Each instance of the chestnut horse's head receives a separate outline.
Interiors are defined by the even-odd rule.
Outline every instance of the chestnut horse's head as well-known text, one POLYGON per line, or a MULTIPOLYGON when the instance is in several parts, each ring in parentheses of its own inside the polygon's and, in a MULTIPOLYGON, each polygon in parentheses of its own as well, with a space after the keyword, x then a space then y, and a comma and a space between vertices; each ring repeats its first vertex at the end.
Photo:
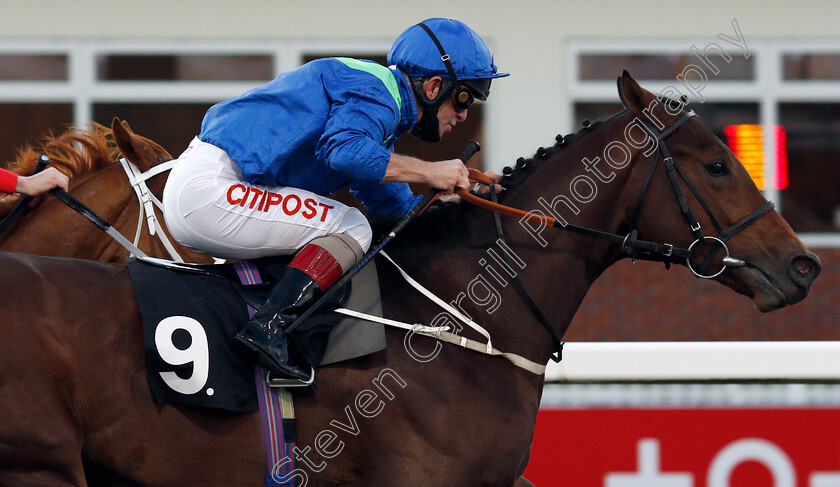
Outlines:
POLYGON ((640 161, 635 168, 638 193, 644 194, 638 215, 638 234, 645 239, 673 243, 677 246, 691 249, 690 268, 705 276, 710 276, 734 290, 751 298, 756 308, 764 312, 799 302, 806 297, 813 281, 821 271, 818 258, 806 248, 783 218, 772 207, 760 192, 739 160, 698 118, 684 108, 688 101, 659 98, 643 88, 625 71, 618 81, 620 99, 651 132, 659 134, 657 165, 666 166, 649 173, 651 167, 640 161), (728 254, 732 259, 723 260, 728 254), (673 163, 667 160, 671 154, 673 163))
MULTIPOLYGON (((161 163, 172 159, 168 152, 158 144, 133 132, 127 123, 114 118, 110 129, 94 122, 82 130, 73 128, 58 136, 49 135, 38 146, 24 148, 9 169, 21 174, 32 174, 39 155, 48 155, 50 164, 70 177, 70 194, 91 208, 112 225, 116 231, 131 239, 137 231, 139 208, 136 195, 119 161, 123 157, 135 164, 140 171, 144 172, 161 163)), ((108 235, 56 199, 42 196, 33 201, 27 213, 22 215, 0 237, 0 250, 117 262, 123 262, 129 253, 108 235)), ((143 226, 137 245, 150 256, 167 258, 169 254, 163 243, 143 226)), ((167 175, 161 174, 147 180, 148 187, 157 198, 161 197, 167 175)), ((178 253, 189 262, 210 262, 211 258, 195 253, 175 244, 178 253)), ((17 203, 19 195, 10 195, 0 199, 0 218, 4 217, 17 203)))

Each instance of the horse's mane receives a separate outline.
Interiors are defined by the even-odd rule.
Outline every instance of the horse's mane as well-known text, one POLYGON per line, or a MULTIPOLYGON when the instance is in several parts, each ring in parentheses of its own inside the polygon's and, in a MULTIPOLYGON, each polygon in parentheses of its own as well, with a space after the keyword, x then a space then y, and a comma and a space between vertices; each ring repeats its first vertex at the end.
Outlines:
POLYGON ((17 158, 9 164, 8 170, 21 175, 32 175, 40 155, 45 155, 49 157, 51 166, 56 168, 71 177, 115 163, 119 160, 119 149, 114 141, 111 129, 97 123, 93 122, 83 126, 70 126, 63 134, 56 136, 51 131, 36 145, 29 144, 18 150, 17 158))
MULTIPOLYGON (((516 162, 512 167, 512 172, 511 176, 508 180, 508 184, 511 188, 517 183, 521 182, 526 176, 534 173, 533 168, 543 161, 559 159, 562 152, 577 144, 582 139, 602 126, 610 123, 619 117, 625 114, 629 109, 625 108, 605 118, 597 120, 591 123, 587 120, 583 122, 583 126, 576 132, 567 135, 557 134, 553 145, 546 147, 539 147, 535 153, 529 157, 519 157, 516 162)), ((505 195, 505 192, 501 192, 500 199, 505 195)))
MULTIPOLYGON (((607 117, 591 123, 585 122, 582 128, 576 132, 566 135, 558 134, 553 145, 546 147, 539 147, 530 157, 519 157, 511 167, 512 171, 511 176, 505 183, 507 190, 499 193, 499 201, 504 202, 505 195, 516 187, 530 175, 534 173, 534 168, 545 161, 559 159, 561 153, 577 143, 587 135, 595 131, 602 126, 610 123, 629 110, 625 108, 607 117)), ((453 225, 461 225, 470 217, 469 213, 476 209, 474 205, 467 203, 447 203, 434 206, 416 218, 403 232, 407 237, 403 240, 417 241, 425 236, 439 236, 444 228, 453 225)), ((399 218, 395 217, 372 217, 371 222, 376 240, 385 235, 395 226, 399 218)))

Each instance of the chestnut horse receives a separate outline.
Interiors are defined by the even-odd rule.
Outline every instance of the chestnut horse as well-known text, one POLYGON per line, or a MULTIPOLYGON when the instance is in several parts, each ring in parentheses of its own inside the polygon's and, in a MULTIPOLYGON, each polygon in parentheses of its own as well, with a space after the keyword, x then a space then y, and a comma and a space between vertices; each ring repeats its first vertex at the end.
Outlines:
MULTIPOLYGON (((236 414, 154 403, 146 382, 140 318, 126 266, 4 252, 0 254, 0 298, 4 315, 0 338, 0 485, 143 485, 256 485, 263 481, 264 469, 259 414, 236 414)), ((317 370, 318 394, 297 399, 299 461, 295 476, 299 485, 318 486, 514 486, 527 464, 544 378, 504 360, 438 342, 431 338, 388 329, 386 351, 317 370)), ((670 113, 626 73, 618 80, 621 99, 628 109, 571 137, 516 170, 502 203, 529 210, 577 190, 576 215, 565 214, 573 224, 622 235, 636 227, 640 238, 686 250, 697 238, 686 224, 668 172, 656 155, 628 143, 625 163, 598 167, 605 181, 589 177, 598 194, 590 199, 575 182, 588 173, 581 162, 607 156, 603 150, 625 139, 627 127, 648 114, 663 125, 663 141, 710 212, 686 189, 686 204, 708 235, 715 235, 713 218, 726 229, 740 222, 742 227, 727 243, 731 254, 746 265, 726 268, 715 280, 750 298, 759 310, 770 311, 805 299, 820 265, 776 211, 755 212, 767 203, 741 164, 698 118, 670 113), (637 216, 635 210, 643 189, 645 194, 637 216)), ((389 243, 388 253, 413 277, 447 302, 451 299, 489 331, 496 346, 540 364, 547 363, 553 350, 551 337, 526 307, 501 264, 488 264, 489 250, 499 251, 491 212, 467 205, 453 205, 422 216, 389 243), (482 280, 485 294, 470 284, 482 280)), ((535 239, 535 227, 504 217, 501 223, 520 276, 558 335, 562 336, 593 281, 612 264, 626 256, 620 245, 576 233, 546 229, 535 239)), ((384 315, 411 323, 432 323, 438 313, 384 261, 379 264, 384 315)), ((468 329, 465 336, 482 338, 468 329)))
MULTIPOLYGON (((26 175, 33 173, 39 155, 48 155, 50 164, 71 177, 69 193, 99 214, 119 232, 132 241, 137 229, 139 206, 138 199, 119 161, 121 156, 134 163, 140 171, 145 172, 161 163, 172 159, 168 152, 155 142, 133 133, 127 123, 114 118, 111 129, 93 122, 86 130, 71 129, 59 136, 47 136, 38 147, 27 147, 21 150, 16 160, 9 165, 9 170, 26 175)), ((12 226, 0 235, 0 250, 124 263, 129 251, 56 198, 39 196, 30 206, 29 212, 19 217, 12 226)), ((159 236, 152 236, 144 220, 137 246, 149 256, 170 258, 159 236)), ((188 262, 210 263, 214 260, 206 255, 191 251, 168 237, 180 257, 188 262)), ((160 200, 168 172, 148 179, 147 184, 152 193, 160 200)), ((0 198, 0 220, 18 203, 19 195, 10 195, 0 198)), ((161 214, 155 209, 159 222, 163 221, 161 214)))

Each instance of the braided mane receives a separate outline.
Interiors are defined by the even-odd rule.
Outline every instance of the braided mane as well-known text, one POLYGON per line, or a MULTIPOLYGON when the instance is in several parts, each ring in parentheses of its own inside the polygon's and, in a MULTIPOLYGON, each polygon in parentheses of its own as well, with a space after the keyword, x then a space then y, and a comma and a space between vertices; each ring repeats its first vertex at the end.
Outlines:
MULTIPOLYGON (((591 123, 587 120, 577 132, 566 135, 558 134, 553 145, 548 147, 539 147, 531 157, 519 157, 516 162, 510 166, 511 172, 510 177, 504 178, 502 184, 508 191, 522 184, 530 175, 535 173, 534 168, 550 159, 553 161, 560 158, 561 153, 577 143, 587 135, 626 113, 626 108, 604 118, 591 123)), ((450 202, 434 205, 417 217, 402 233, 401 241, 412 240, 416 241, 424 239, 436 242, 447 230, 470 218, 469 214, 478 209, 475 205, 450 202)), ((400 217, 368 215, 376 241, 391 231, 398 221, 400 217)), ((503 203, 508 192, 504 191, 499 194, 499 201, 503 203)))
MULTIPOLYGON (((627 112, 627 107, 611 115, 606 118, 597 120, 593 122, 585 121, 583 126, 577 132, 566 135, 558 134, 555 138, 555 143, 549 147, 542 147, 538 148, 534 155, 528 158, 522 157, 518 158, 515 164, 511 166, 512 172, 507 184, 512 186, 524 177, 533 172, 529 170, 534 167, 534 165, 553 157, 565 149, 573 145, 589 133, 594 131, 603 125, 608 123, 627 112)), ((506 193, 502 193, 501 198, 506 193)))

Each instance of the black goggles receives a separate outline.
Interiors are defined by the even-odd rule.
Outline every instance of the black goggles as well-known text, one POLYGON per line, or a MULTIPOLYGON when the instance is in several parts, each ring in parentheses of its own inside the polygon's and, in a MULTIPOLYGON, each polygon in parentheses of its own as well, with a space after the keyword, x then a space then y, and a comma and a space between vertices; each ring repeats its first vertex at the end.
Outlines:
POLYGON ((465 80, 460 82, 464 85, 457 88, 454 95, 454 103, 457 110, 467 110, 477 99, 482 101, 486 100, 489 93, 491 79, 478 79, 476 80, 465 80))

